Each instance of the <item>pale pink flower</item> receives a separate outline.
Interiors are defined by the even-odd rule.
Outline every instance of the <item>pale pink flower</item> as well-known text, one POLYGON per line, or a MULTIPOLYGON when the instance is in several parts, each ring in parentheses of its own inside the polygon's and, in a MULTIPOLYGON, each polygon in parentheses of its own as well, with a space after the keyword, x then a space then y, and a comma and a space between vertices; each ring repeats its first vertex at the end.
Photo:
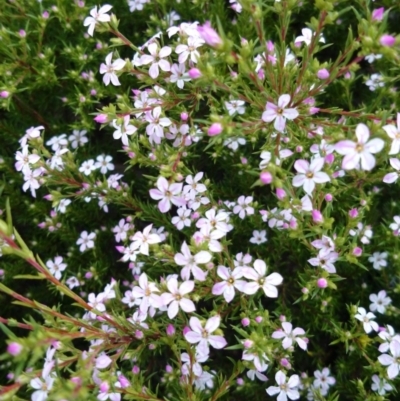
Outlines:
POLYGON ((15 159, 16 159, 15 167, 17 171, 22 171, 23 173, 27 173, 31 170, 30 165, 30 164, 34 164, 36 163, 40 160, 40 156, 36 154, 29 154, 28 146, 26 145, 22 147, 22 152, 17 150, 15 159))
POLYGON ((217 273, 219 277, 224 280, 213 285, 212 294, 217 295, 223 294, 225 299, 228 303, 232 301, 235 295, 235 288, 239 290, 239 291, 243 291, 246 281, 238 279, 243 278, 243 272, 241 268, 237 268, 232 271, 224 266, 218 266, 217 273))
POLYGON ((206 264, 212 259, 212 255, 206 251, 199 251, 194 257, 185 241, 181 247, 181 253, 177 253, 174 258, 176 264, 183 267, 181 271, 181 276, 183 280, 189 280, 191 272, 194 278, 200 281, 204 281, 206 278, 206 273, 197 264, 206 264))
POLYGON ((275 120, 274 127, 277 131, 282 132, 284 131, 286 123, 286 119, 293 120, 298 117, 299 114, 296 108, 285 108, 290 103, 291 99, 289 94, 284 94, 279 97, 277 105, 267 102, 266 109, 262 115, 262 120, 266 122, 271 122, 275 120))
POLYGON ((198 37, 194 37, 190 36, 188 39, 187 45, 183 44, 179 44, 176 48, 176 53, 179 54, 179 63, 184 64, 190 55, 190 59, 192 63, 197 63, 197 61, 200 56, 199 51, 198 53, 197 48, 201 46, 205 43, 204 40, 198 37))
POLYGON ((107 14, 106 13, 111 10, 112 6, 107 4, 103 5, 97 12, 97 6, 94 7, 90 12, 91 17, 86 17, 83 24, 85 26, 89 26, 88 31, 88 35, 93 36, 94 31, 95 27, 98 22, 109 22, 112 18, 107 14))
POLYGON ((31 400, 34 401, 44 401, 48 399, 48 392, 52 389, 55 378, 51 375, 43 376, 43 380, 42 379, 37 377, 30 381, 30 385, 33 389, 37 390, 31 394, 31 400))
POLYGON ((157 234, 151 233, 152 223, 145 228, 144 227, 143 232, 136 232, 131 239, 133 241, 132 248, 135 250, 139 248, 139 253, 146 255, 150 254, 149 253, 149 245, 155 244, 161 242, 161 238, 157 234))
POLYGON ((243 275, 248 279, 253 281, 246 284, 243 289, 243 292, 250 295, 255 294, 259 289, 263 289, 266 296, 271 298, 275 298, 279 295, 276 286, 281 284, 284 278, 278 273, 273 273, 267 276, 266 275, 267 271, 267 267, 264 261, 258 259, 253 264, 254 268, 243 269, 243 275))
POLYGON ((130 115, 125 115, 123 118, 123 124, 121 125, 117 124, 117 120, 115 118, 112 122, 113 127, 117 130, 113 132, 113 138, 117 140, 121 139, 123 145, 128 146, 129 144, 128 137, 137 131, 137 129, 134 125, 130 124, 130 115))
MULTIPOLYGON (((313 37, 316 34, 309 28, 303 28, 302 31, 302 35, 295 38, 295 44, 304 42, 306 45, 310 45, 313 37)), ((320 36, 319 41, 320 42, 325 43, 325 40, 323 36, 320 36)))
POLYGON ((172 123, 170 119, 166 117, 160 117, 161 113, 161 107, 157 106, 151 111, 147 111, 145 114, 145 120, 149 123, 146 128, 146 132, 150 139, 157 143, 160 143, 160 139, 164 137, 164 127, 169 127, 172 123))
POLYGON ((170 71, 171 67, 169 62, 164 59, 171 54, 171 49, 169 46, 165 46, 159 50, 157 43, 152 43, 147 46, 150 55, 142 55, 140 60, 143 65, 146 65, 152 63, 149 70, 149 75, 155 80, 159 75, 159 67, 163 71, 170 71))
POLYGON ((390 155, 398 154, 400 151, 400 113, 397 113, 397 127, 393 125, 386 125, 382 127, 388 135, 391 140, 392 138, 392 142, 389 154, 390 155))
POLYGON ((186 206, 181 206, 177 211, 177 216, 174 216, 171 221, 175 226, 178 230, 182 230, 185 227, 190 227, 191 225, 191 221, 190 217, 191 213, 192 213, 190 209, 186 209, 186 206))
POLYGON ((372 303, 370 305, 370 310, 373 312, 377 311, 378 312, 384 314, 386 310, 386 307, 392 302, 391 298, 387 296, 387 294, 385 290, 381 290, 378 294, 372 294, 368 297, 372 303))
POLYGON ((87 249, 95 248, 94 247, 94 240, 96 236, 95 232, 89 233, 86 230, 81 233, 80 237, 77 241, 77 245, 80 245, 80 251, 83 252, 87 249))
POLYGON ((56 256, 54 260, 55 261, 49 260, 45 263, 51 273, 57 280, 61 280, 62 272, 66 269, 67 265, 68 264, 63 263, 63 258, 60 256, 56 256))
POLYGON ((268 395, 272 396, 278 394, 277 401, 287 401, 287 397, 291 400, 296 400, 300 398, 300 395, 298 391, 298 387, 300 384, 300 380, 298 375, 292 375, 287 382, 286 379, 286 374, 282 371, 278 371, 275 376, 275 379, 278 385, 279 386, 272 386, 268 387, 266 391, 268 395))
POLYGON ((164 305, 168 305, 168 316, 171 320, 178 314, 179 308, 188 313, 195 311, 195 306, 193 302, 186 296, 193 291, 194 287, 194 281, 185 281, 178 286, 178 282, 175 277, 171 277, 171 278, 167 280, 167 287, 169 291, 161 295, 164 305))
POLYGON ((218 34, 211 26, 211 25, 210 21, 206 21, 202 26, 198 26, 197 29, 201 37, 209 46, 213 47, 217 47, 221 45, 222 44, 222 40, 218 34))
POLYGON ((315 188, 315 184, 318 183, 318 184, 323 183, 330 181, 330 177, 325 173, 320 171, 324 165, 324 158, 317 158, 311 161, 311 165, 308 161, 301 159, 296 161, 294 165, 295 169, 299 173, 294 177, 292 182, 293 186, 298 187, 302 186, 304 190, 307 194, 311 196, 315 188))
POLYGON ((157 307, 161 307, 163 304, 162 300, 160 296, 156 294, 159 290, 154 283, 148 282, 147 274, 142 273, 139 278, 139 286, 135 286, 132 290, 132 296, 136 298, 141 298, 141 302, 139 308, 141 312, 147 314, 148 309, 150 306, 157 307))
POLYGON ((204 327, 204 329, 199 319, 194 316, 190 318, 189 325, 192 330, 184 334, 185 338, 189 343, 194 344, 198 343, 197 348, 199 352, 208 354, 209 350, 209 343, 213 348, 220 349, 226 346, 227 344, 226 340, 221 336, 211 334, 219 327, 221 319, 219 316, 214 316, 208 319, 204 327))
POLYGON ((260 357, 258 353, 255 353, 248 350, 244 350, 242 356, 242 360, 248 361, 252 361, 258 373, 259 372, 263 372, 268 369, 268 364, 265 362, 270 360, 268 358, 265 353, 260 357))
POLYGON ((158 207, 161 212, 165 213, 169 211, 171 207, 171 203, 178 207, 186 205, 186 200, 181 196, 183 183, 175 183, 169 184, 165 177, 160 176, 157 181, 157 189, 151 189, 149 192, 151 198, 155 200, 159 200, 158 207))
POLYGON ((361 169, 369 171, 373 169, 376 163, 373 154, 380 152, 384 146, 384 141, 379 138, 375 138, 369 141, 370 134, 369 129, 365 124, 358 124, 356 128, 356 134, 358 141, 357 143, 349 140, 345 140, 338 142, 335 146, 335 150, 340 154, 345 156, 342 162, 342 168, 346 170, 356 169, 360 169, 360 161, 361 163, 361 169))
POLYGON ((367 314, 367 312, 364 307, 360 307, 357 309, 358 313, 355 316, 356 319, 362 322, 363 322, 363 326, 366 333, 369 334, 372 330, 377 331, 378 331, 379 327, 378 323, 376 323, 373 319, 377 318, 376 317, 373 313, 369 312, 367 314))
POLYGON ((238 204, 234 207, 233 212, 233 213, 238 214, 241 219, 245 219, 246 215, 250 215, 254 214, 254 208, 250 206, 251 202, 253 201, 253 197, 249 196, 245 197, 246 196, 240 196, 238 199, 238 204))
POLYGON ((339 256, 337 252, 327 251, 325 251, 321 249, 317 257, 309 259, 308 262, 309 263, 313 266, 320 267, 322 268, 331 274, 336 273, 336 269, 334 265, 334 264, 337 260, 339 256))
POLYGON ((120 58, 119 58, 112 63, 113 51, 106 56, 105 63, 101 64, 99 72, 104 75, 103 77, 103 81, 106 86, 111 82, 113 85, 118 86, 120 85, 119 79, 115 73, 115 71, 118 71, 124 68, 126 62, 120 58))
POLYGON ((396 182, 399 177, 400 167, 400 160, 396 158, 390 158, 390 164, 394 169, 398 171, 399 172, 394 172, 386 174, 383 179, 383 182, 388 183, 388 184, 396 182))
POLYGON ((172 83, 176 83, 178 87, 178 88, 183 89, 184 87, 184 83, 190 81, 191 79, 186 71, 185 66, 185 64, 173 64, 171 68, 171 72, 170 81, 172 83))
POLYGON ((393 340, 390 344, 390 349, 391 355, 385 354, 380 355, 378 359, 380 363, 384 366, 388 366, 387 372, 389 379, 393 379, 399 375, 400 371, 400 342, 393 340))
POLYGON ((294 329, 290 322, 282 322, 282 326, 283 330, 278 330, 272 333, 272 338, 277 339, 283 339, 282 343, 283 349, 287 349, 292 346, 294 340, 300 346, 303 350, 307 350, 307 342, 302 338, 297 336, 302 336, 306 333, 303 329, 298 327, 294 329))
POLYGON ((330 386, 335 385, 336 381, 334 377, 330 376, 330 372, 329 368, 326 367, 321 370, 323 371, 316 370, 314 373, 315 381, 314 379, 313 386, 316 388, 320 390, 320 391, 323 396, 327 395, 330 386))

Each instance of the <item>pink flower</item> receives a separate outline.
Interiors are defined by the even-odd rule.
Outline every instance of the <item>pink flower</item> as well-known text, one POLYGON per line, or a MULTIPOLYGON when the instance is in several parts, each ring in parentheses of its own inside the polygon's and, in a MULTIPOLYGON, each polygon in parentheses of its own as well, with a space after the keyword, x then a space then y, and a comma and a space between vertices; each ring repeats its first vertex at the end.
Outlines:
POLYGON ((247 282, 239 279, 243 277, 243 273, 241 268, 235 268, 232 273, 227 267, 223 266, 218 266, 217 273, 219 277, 224 280, 220 282, 215 284, 212 289, 212 294, 217 295, 223 294, 225 299, 228 303, 232 301, 235 295, 235 288, 239 290, 239 291, 243 291, 244 286, 247 282))
POLYGON ((170 71, 171 67, 169 62, 164 59, 171 54, 171 48, 167 46, 162 47, 164 48, 159 49, 157 43, 152 43, 148 45, 148 50, 151 55, 142 55, 140 59, 141 63, 145 65, 152 63, 149 70, 149 75, 155 80, 159 75, 159 67, 163 71, 170 71))
MULTIPOLYGON (((394 183, 399 177, 399 173, 395 172, 393 172, 385 175, 383 179, 383 182, 388 183, 394 183)), ((396 158, 390 158, 390 160, 389 160, 391 165, 395 170, 400 171, 400 160, 396 158)))
POLYGON ((214 136, 218 135, 222 132, 223 128, 221 124, 219 123, 214 123, 209 127, 208 131, 208 135, 210 136, 214 136))
POLYGON ((335 150, 340 154, 345 156, 342 162, 342 168, 348 170, 360 168, 360 161, 361 163, 361 169, 369 171, 373 169, 376 163, 374 156, 372 155, 381 151, 384 146, 384 141, 378 137, 368 141, 370 134, 368 127, 364 124, 358 124, 356 128, 356 134, 358 141, 357 143, 349 140, 345 140, 338 142, 335 146, 335 150))
POLYGON ((295 169, 300 173, 295 176, 292 181, 293 186, 298 187, 303 186, 304 191, 311 196, 315 188, 315 184, 318 183, 318 184, 323 183, 330 181, 330 177, 325 173, 320 171, 324 164, 324 158, 320 157, 322 158, 317 158, 312 161, 311 164, 307 161, 302 159, 296 161, 294 165, 295 169))
POLYGON ((189 77, 192 79, 197 79, 201 77, 202 75, 201 71, 197 68, 191 68, 188 72, 189 77))
POLYGON ((197 349, 202 354, 209 354, 209 343, 213 348, 220 349, 228 345, 224 337, 211 334, 219 327, 221 319, 219 316, 213 316, 207 320, 204 329, 200 321, 197 317, 191 317, 189 323, 191 329, 193 329, 185 334, 185 339, 192 344, 198 344, 197 349))
POLYGON ((211 27, 211 25, 210 21, 206 21, 203 26, 198 26, 197 29, 199 33, 202 38, 209 46, 213 47, 217 47, 221 45, 222 41, 220 37, 216 31, 211 27))
POLYGON ((181 253, 177 253, 174 258, 176 264, 184 267, 181 271, 181 276, 183 280, 188 280, 190 277, 190 273, 192 273, 194 278, 200 281, 204 281, 206 278, 206 274, 197 264, 205 264, 211 261, 212 256, 209 252, 205 251, 199 251, 194 257, 185 241, 181 247, 181 253))
POLYGON ((105 63, 101 64, 99 72, 104 75, 103 77, 103 81, 106 86, 111 82, 113 85, 118 86, 120 85, 119 79, 115 73, 115 71, 118 71, 124 68, 126 62, 120 58, 119 58, 112 63, 113 51, 106 56, 105 63))
POLYGON ((258 290, 262 288, 266 296, 272 298, 277 298, 278 294, 277 286, 281 284, 284 278, 278 273, 273 273, 267 276, 266 275, 267 271, 267 267, 264 261, 258 259, 253 263, 254 268, 249 268, 243 269, 243 273, 246 278, 253 281, 246 284, 243 289, 243 292, 249 295, 255 294, 258 290))
POLYGON ((375 21, 382 21, 384 12, 384 7, 380 7, 380 8, 373 10, 372 15, 372 20, 375 21))
POLYGON ((21 352, 23 348, 19 343, 13 342, 7 346, 7 351, 10 355, 15 356, 19 355, 21 352))
POLYGON ((178 282, 176 278, 172 277, 167 281, 167 285, 169 292, 164 293, 161 295, 164 305, 168 305, 168 316, 171 320, 178 314, 179 308, 188 313, 195 311, 195 305, 189 298, 185 296, 193 291, 194 287, 194 281, 185 281, 178 287, 178 282))
POLYGON ((326 69, 322 69, 317 72, 317 77, 320 79, 325 79, 329 78, 330 75, 328 70, 326 69))
POLYGON ((156 200, 160 200, 158 207, 161 212, 165 213, 169 211, 171 207, 171 203, 177 206, 185 206, 186 202, 183 197, 179 196, 181 194, 183 183, 175 183, 169 184, 165 177, 159 177, 157 181, 157 189, 151 189, 149 192, 152 199, 156 200))
POLYGON ((266 122, 271 122, 275 120, 274 127, 277 131, 282 132, 284 131, 286 123, 286 119, 293 120, 298 117, 299 114, 296 108, 285 108, 290 102, 291 99, 289 94, 284 94, 279 97, 277 105, 267 102, 266 109, 262 115, 262 120, 266 122))
POLYGON ((282 343, 283 349, 287 349, 292 346, 294 340, 303 350, 307 350, 307 342, 302 338, 296 336, 304 335, 305 331, 301 328, 298 327, 294 329, 290 322, 282 322, 282 326, 283 330, 278 330, 272 333, 272 338, 277 339, 283 339, 282 343))
POLYGON ((383 46, 391 47, 395 44, 396 40, 396 39, 394 36, 386 34, 385 34, 381 36, 380 40, 380 44, 383 46))

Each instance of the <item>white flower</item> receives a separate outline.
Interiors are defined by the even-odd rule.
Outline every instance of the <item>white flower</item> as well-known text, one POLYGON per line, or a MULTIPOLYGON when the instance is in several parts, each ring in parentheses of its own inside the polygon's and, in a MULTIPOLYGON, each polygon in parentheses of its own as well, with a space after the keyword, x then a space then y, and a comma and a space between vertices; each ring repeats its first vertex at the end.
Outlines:
POLYGON ((261 355, 261 358, 258 353, 254 353, 249 351, 250 350, 245 350, 242 355, 242 360, 251 361, 252 361, 255 367, 258 372, 264 372, 268 367, 268 363, 267 365, 266 361, 270 362, 269 361, 268 357, 264 354, 261 355))
POLYGON ((63 263, 63 258, 60 256, 56 256, 54 260, 55 261, 49 260, 45 263, 51 273, 57 280, 61 280, 62 272, 66 269, 67 265, 68 264, 63 263))
POLYGON ((384 141, 379 138, 375 138, 369 141, 370 134, 369 129, 365 124, 358 124, 356 128, 356 134, 358 141, 357 143, 349 140, 345 140, 338 142, 335 146, 335 150, 340 154, 345 156, 342 162, 342 168, 346 170, 356 169, 360 169, 360 161, 361 163, 361 169, 369 171, 373 169, 376 163, 373 154, 380 152, 384 146, 384 141))
POLYGON ((370 54, 366 56, 365 57, 365 58, 370 64, 374 62, 374 61, 382 58, 382 54, 370 54))
POLYGON ((191 209, 186 209, 185 205, 177 210, 177 216, 174 216, 171 221, 175 226, 178 230, 182 230, 185 226, 190 228, 191 224, 190 216, 191 214, 191 209))
POLYGON ((238 204, 234 207, 233 212, 233 213, 238 214, 241 219, 245 219, 246 215, 250 215, 254 214, 254 208, 249 205, 253 201, 253 197, 249 196, 245 197, 246 196, 240 196, 238 199, 238 204))
POLYGON ((313 386, 321 391, 321 395, 326 396, 329 390, 329 387, 335 384, 336 382, 335 378, 330 376, 330 372, 329 368, 325 367, 320 371, 318 370, 314 372, 314 375, 315 379, 313 383, 313 386))
POLYGON ((15 167, 17 171, 22 171, 23 173, 27 173, 31 170, 30 165, 30 164, 34 164, 38 162, 40 160, 40 156, 36 154, 29 154, 28 146, 26 145, 22 147, 22 152, 18 151, 16 152, 16 156, 15 158, 17 162, 15 163, 15 167))
POLYGON ((164 127, 169 127, 172 123, 170 119, 166 117, 160 117, 161 113, 161 107, 157 106, 151 111, 147 111, 145 114, 145 119, 149 123, 146 128, 146 132, 150 139, 156 143, 160 143, 160 139, 164 137, 164 127))
POLYGON ((262 288, 266 296, 272 298, 276 298, 278 295, 278 291, 276 287, 282 283, 283 278, 280 274, 275 272, 267 276, 266 275, 267 271, 267 267, 264 261, 258 259, 253 263, 254 268, 248 268, 243 270, 243 273, 246 278, 253 281, 244 285, 243 292, 249 295, 255 294, 258 290, 262 288))
POLYGON ((146 273, 142 273, 139 278, 139 286, 135 286, 132 291, 133 297, 137 298, 141 298, 141 302, 139 308, 142 313, 147 314, 148 308, 151 306, 159 308, 159 307, 163 306, 163 302, 160 296, 154 293, 159 292, 159 291, 155 284, 156 283, 149 283, 146 273))
POLYGON ((96 161, 95 166, 96 168, 100 168, 100 171, 102 174, 106 174, 109 170, 110 171, 114 170, 114 164, 111 163, 112 159, 112 157, 108 155, 100 155, 96 158, 97 162, 96 161))
POLYGON ((369 80, 367 80, 365 84, 368 86, 371 91, 375 91, 378 87, 383 87, 384 85, 383 78, 381 74, 380 74, 374 73, 376 74, 372 74, 369 80))
POLYGON ((124 68, 126 62, 120 58, 119 58, 112 63, 113 51, 106 56, 105 63, 101 64, 99 72, 104 75, 103 77, 103 81, 106 86, 111 82, 113 85, 117 86, 121 85, 116 74, 115 71, 118 71, 124 68))
POLYGON ((398 172, 392 172, 385 175, 383 179, 383 182, 388 183, 388 184, 396 182, 399 177, 400 167, 400 160, 396 158, 390 158, 390 165, 398 172))
POLYGON ((393 125, 386 125, 382 127, 388 135, 391 140, 392 138, 391 150, 390 148, 389 155, 399 154, 400 150, 400 113, 397 113, 397 127, 393 125))
POLYGON ((149 255, 149 245, 150 245, 162 242, 161 241, 160 237, 156 234, 154 234, 150 233, 153 225, 151 224, 145 228, 144 227, 143 232, 136 232, 132 238, 131 238, 133 242, 131 249, 135 250, 139 248, 139 253, 146 255, 149 255))
POLYGON ((394 223, 392 223, 388 226, 393 230, 394 235, 398 235, 400 228, 400 216, 394 216, 393 219, 394 219, 394 223))
POLYGON ((151 198, 155 200, 159 200, 158 207, 161 212, 165 213, 169 211, 171 207, 171 203, 179 207, 185 206, 186 202, 184 198, 180 196, 182 192, 182 183, 175 183, 169 184, 165 177, 160 176, 157 181, 157 189, 151 189, 149 192, 151 198))
POLYGON ((146 65, 152 63, 149 70, 149 75, 154 79, 158 78, 159 72, 159 68, 164 71, 170 71, 171 67, 169 62, 164 59, 170 55, 172 50, 169 46, 165 46, 159 50, 157 43, 150 43, 147 48, 150 54, 151 55, 142 55, 140 60, 143 65, 146 65))
POLYGON ((83 146, 84 144, 88 142, 88 138, 86 137, 87 131, 85 130, 80 131, 78 130, 73 130, 73 132, 68 138, 68 139, 71 143, 72 148, 75 149, 79 147, 79 146, 83 146))
POLYGON ((299 173, 294 177, 292 182, 293 186, 298 187, 302 186, 305 192, 311 197, 316 185, 314 184, 319 183, 317 184, 324 183, 330 181, 330 177, 326 173, 319 171, 323 168, 324 162, 324 158, 317 158, 311 161, 311 165, 308 161, 301 159, 296 161, 294 165, 295 169, 299 173))
POLYGON ((372 379, 371 389, 376 392, 380 395, 382 396, 386 394, 386 391, 390 391, 394 388, 383 378, 378 377, 380 376, 374 375, 373 374, 372 379))
POLYGON ((187 341, 192 344, 197 344, 198 342, 197 348, 198 352, 203 353, 208 353, 209 348, 208 344, 210 344, 213 348, 220 349, 226 346, 227 344, 226 340, 221 336, 211 334, 219 327, 221 319, 219 316, 214 316, 209 318, 205 324, 204 329, 200 321, 197 317, 191 317, 189 322, 190 328, 193 330, 187 332, 184 336, 187 341))
POLYGON ((224 266, 218 266, 217 273, 219 277, 224 280, 213 285, 211 293, 215 295, 219 295, 223 294, 225 299, 228 303, 232 301, 235 295, 235 288, 239 290, 239 291, 243 291, 244 286, 247 282, 239 279, 243 277, 243 273, 241 268, 237 268, 232 271, 224 266))
POLYGON ((188 36, 188 40, 187 45, 183 44, 179 44, 176 48, 176 53, 179 54, 179 63, 184 64, 190 55, 190 59, 192 63, 197 63, 197 61, 200 56, 199 51, 198 53, 197 48, 201 46, 205 43, 204 40, 199 37, 188 36))
POLYGON ((370 312, 366 312, 365 308, 359 307, 358 312, 355 316, 355 318, 362 322, 363 322, 363 326, 366 333, 368 334, 373 330, 378 331, 379 327, 379 325, 374 321, 371 319, 375 319, 376 316, 372 313, 370 312))
POLYGON ((170 82, 175 83, 177 84, 178 88, 183 89, 184 87, 184 83, 190 81, 191 79, 186 71, 185 66, 185 64, 173 64, 171 68, 171 71, 170 82))
POLYGON ((206 278, 206 274, 197 264, 206 264, 212 259, 212 255, 206 251, 201 251, 193 256, 190 251, 188 246, 185 241, 181 247, 181 253, 177 253, 174 258, 176 264, 183 267, 181 271, 181 276, 183 280, 188 280, 190 277, 190 273, 192 273, 194 278, 200 281, 204 281, 206 278))
POLYGON ((233 100, 229 101, 225 101, 225 106, 228 111, 229 116, 233 116, 235 113, 240 114, 240 115, 245 113, 245 106, 244 108, 245 102, 242 100, 233 100))
POLYGON ((79 169, 79 171, 86 175, 86 176, 90 175, 92 171, 96 170, 95 162, 93 159, 89 159, 91 160, 84 161, 79 169))
MULTIPOLYGON (((299 43, 303 42, 307 45, 310 45, 313 37, 316 34, 314 33, 313 33, 311 29, 307 28, 303 28, 302 31, 302 35, 295 38, 295 43, 299 43)), ((319 39, 319 42, 325 43, 325 40, 323 36, 321 35, 319 39)))
POLYGON ((325 251, 321 249, 317 257, 309 259, 308 262, 313 266, 318 266, 330 273, 336 273, 336 269, 334 265, 334 264, 337 260, 339 256, 337 252, 325 251))
POLYGON ((400 371, 400 342, 393 340, 390 344, 390 351, 392 355, 384 354, 380 355, 378 359, 381 364, 388 367, 387 372, 389 379, 392 379, 398 376, 400 371))
POLYGON ((117 140, 120 138, 124 146, 129 146, 128 135, 131 135, 137 131, 137 129, 134 125, 130 124, 130 117, 129 115, 125 115, 123 119, 124 121, 122 125, 118 125, 116 119, 112 120, 112 124, 116 130, 113 134, 113 138, 117 140))
MULTIPOLYGON (((47 400, 48 396, 48 392, 52 389, 55 378, 51 375, 46 375, 48 376, 43 377, 43 381, 41 378, 37 378, 30 380, 30 385, 33 389, 37 390, 32 393, 31 398, 32 401, 43 401, 47 400)), ((43 371, 42 376, 44 372, 45 371, 43 371)))
POLYGON ((51 146, 52 151, 56 151, 63 147, 66 147, 68 144, 67 134, 62 134, 61 135, 52 137, 51 139, 46 142, 47 147, 48 146, 51 146))
POLYGON ((376 311, 380 313, 384 314, 386 310, 386 306, 390 304, 391 302, 391 298, 386 296, 387 295, 386 291, 382 290, 377 294, 372 294, 368 297, 372 303, 370 305, 370 309, 372 312, 376 311))
POLYGON ((268 387, 266 391, 268 395, 272 396, 278 394, 277 401, 287 401, 287 397, 292 400, 296 400, 300 398, 300 395, 298 391, 298 387, 300 383, 299 375, 292 375, 286 383, 286 374, 282 371, 278 371, 275 376, 275 379, 278 385, 279 386, 272 386, 268 387))
POLYGON ((254 229, 252 238, 250 238, 250 242, 254 244, 259 245, 266 242, 267 240, 266 234, 266 230, 260 230, 262 231, 255 230, 254 229))
POLYGON ((84 26, 89 26, 88 31, 88 35, 93 36, 94 31, 95 27, 98 22, 109 22, 111 18, 107 13, 106 15, 107 12, 111 10, 112 6, 107 4, 103 5, 97 12, 97 6, 94 7, 90 12, 91 17, 86 17, 84 21, 84 26))
POLYGON ((282 339, 283 337, 282 345, 285 350, 292 346, 294 340, 303 350, 307 350, 307 342, 303 338, 297 337, 306 333, 302 328, 297 327, 295 330, 290 322, 282 322, 282 326, 283 330, 278 330, 272 333, 272 338, 277 339, 282 339))
POLYGON ((262 115, 262 120, 266 122, 271 122, 275 120, 274 127, 277 131, 282 132, 284 131, 286 123, 286 119, 293 120, 298 117, 299 114, 296 108, 286 108, 290 102, 291 98, 289 94, 284 94, 279 97, 277 105, 267 101, 266 109, 262 115))
POLYGON ((171 278, 167 280, 167 287, 169 291, 161 295, 164 305, 168 305, 168 316, 171 320, 178 314, 179 308, 188 313, 195 311, 195 306, 193 302, 186 296, 193 291, 194 287, 194 281, 185 281, 178 286, 178 282, 175 277, 171 277, 171 278))
POLYGON ((95 232, 89 233, 87 231, 83 231, 80 236, 80 237, 77 241, 77 245, 80 245, 80 251, 83 252, 87 249, 95 248, 94 247, 94 240, 96 236, 95 232))

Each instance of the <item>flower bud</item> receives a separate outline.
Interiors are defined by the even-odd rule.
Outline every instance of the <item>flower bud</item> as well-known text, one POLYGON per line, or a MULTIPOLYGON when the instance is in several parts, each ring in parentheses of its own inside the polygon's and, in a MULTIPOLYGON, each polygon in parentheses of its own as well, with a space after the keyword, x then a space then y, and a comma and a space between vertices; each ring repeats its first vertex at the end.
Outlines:
POLYGON ((372 21, 382 21, 384 12, 384 7, 380 7, 380 8, 373 10, 372 15, 372 21))
POLYGON ((209 127, 208 131, 208 135, 210 136, 214 136, 218 135, 222 132, 223 128, 221 124, 219 123, 214 123, 209 127))
POLYGON ((7 98, 9 96, 9 92, 7 91, 1 91, 0 93, 0 97, 3 98, 7 98))
POLYGON ((323 216, 319 210, 312 210, 312 218, 315 223, 322 223, 324 221, 323 216))
POLYGON ((100 392, 105 393, 107 393, 109 391, 110 387, 108 383, 108 382, 105 381, 101 383, 99 387, 100 392))
POLYGON ((184 112, 182 112, 180 116, 181 120, 183 121, 187 121, 189 116, 188 117, 188 113, 184 112))
POLYGON ((93 119, 98 123, 106 123, 107 121, 107 115, 103 114, 100 114, 98 115, 93 119))
POLYGON ((325 79, 329 78, 330 75, 328 70, 324 68, 325 69, 320 69, 317 73, 317 77, 320 79, 325 79))
POLYGON ((257 323, 261 323, 263 319, 261 316, 257 316, 255 319, 255 320, 257 323))
POLYGON ((210 21, 206 21, 203 26, 198 26, 197 29, 199 33, 202 38, 209 46, 214 47, 218 47, 218 46, 222 45, 222 40, 218 34, 211 26, 211 25, 210 21))
POLYGON ((262 172, 261 171, 260 178, 261 182, 264 184, 270 184, 272 182, 273 178, 270 172, 266 171, 262 172))
POLYGON ((286 197, 286 193, 284 189, 280 188, 277 188, 276 191, 276 195, 280 201, 286 197))
POLYGON ((322 289, 327 288, 328 286, 328 281, 324 278, 319 278, 317 281, 317 286, 322 289))
POLYGON ((201 71, 197 68, 191 68, 188 72, 189 77, 192 79, 197 79, 201 77, 202 75, 201 71))
POLYGON ((132 369, 132 373, 136 375, 139 374, 140 370, 140 368, 136 365, 134 365, 132 369))
POLYGON ((16 356, 20 354, 23 348, 20 344, 15 342, 11 342, 7 347, 7 351, 10 355, 15 356, 16 356))
POLYGON ((358 215, 358 210, 355 208, 352 209, 348 212, 350 213, 348 213, 351 218, 356 218, 358 215))
POLYGON ((380 44, 383 46, 391 47, 395 44, 396 40, 396 39, 394 36, 386 34, 385 34, 381 36, 380 40, 380 44))
POLYGON ((246 327, 250 325, 250 319, 247 317, 246 317, 242 319, 241 322, 244 327, 246 327))
POLYGON ((354 256, 358 257, 362 255, 362 248, 359 247, 355 247, 352 252, 354 256))
POLYGON ((330 202, 331 202, 333 198, 332 194, 329 193, 325 195, 325 201, 330 202))

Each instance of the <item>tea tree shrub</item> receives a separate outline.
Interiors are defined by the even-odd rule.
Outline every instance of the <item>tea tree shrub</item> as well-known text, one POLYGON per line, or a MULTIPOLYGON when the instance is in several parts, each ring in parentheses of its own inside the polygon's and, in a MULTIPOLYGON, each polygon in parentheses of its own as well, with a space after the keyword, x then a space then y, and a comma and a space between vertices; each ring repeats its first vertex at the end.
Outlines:
POLYGON ((396 400, 400 373, 399 294, 399 248, 400 213, 396 200, 400 163, 400 116, 396 84, 399 74, 398 6, 396 2, 342 1, 131 1, 127 3, 93 5, 62 2, 45 10, 45 4, 8 2, 2 29, 4 127, 10 129, 4 162, 3 215, 0 227, 4 281, 0 284, 3 303, 15 302, 0 318, 7 341, 2 359, 7 381, 0 390, 2 399, 63 400, 77 399, 120 400, 231 400, 243 398, 289 400, 396 400))

